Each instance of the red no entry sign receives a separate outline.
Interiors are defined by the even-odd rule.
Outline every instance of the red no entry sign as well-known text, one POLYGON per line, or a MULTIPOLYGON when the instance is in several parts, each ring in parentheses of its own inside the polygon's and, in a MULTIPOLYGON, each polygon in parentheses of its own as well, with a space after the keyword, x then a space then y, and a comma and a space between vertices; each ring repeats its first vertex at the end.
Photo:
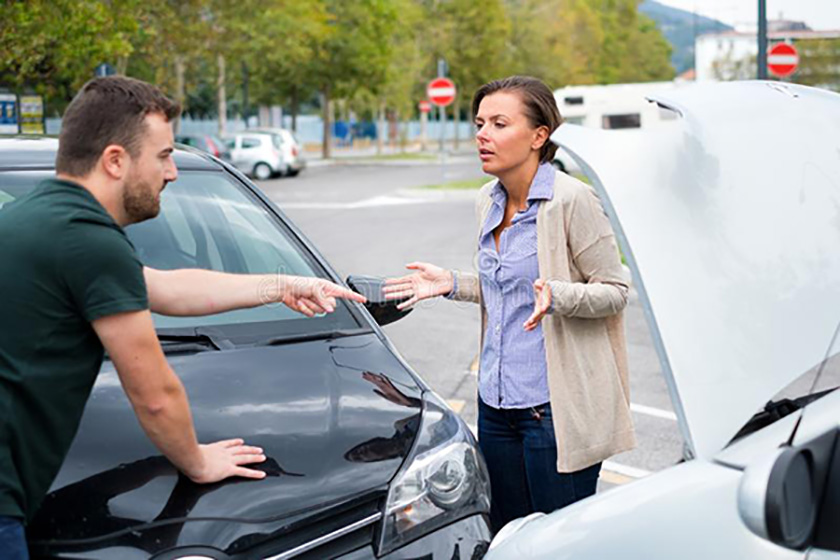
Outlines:
POLYGON ((799 58, 796 50, 793 45, 785 43, 776 43, 769 51, 767 56, 768 64, 768 69, 774 76, 783 77, 789 76, 795 72, 798 64, 799 58))
POLYGON ((453 102, 456 94, 456 88, 454 83, 450 80, 446 78, 436 78, 429 83, 427 87, 427 95, 432 104, 443 107, 447 106, 453 102))
POLYGON ((423 113, 427 113, 430 112, 431 108, 431 104, 427 101, 423 100, 425 101, 420 101, 418 105, 419 110, 423 113))

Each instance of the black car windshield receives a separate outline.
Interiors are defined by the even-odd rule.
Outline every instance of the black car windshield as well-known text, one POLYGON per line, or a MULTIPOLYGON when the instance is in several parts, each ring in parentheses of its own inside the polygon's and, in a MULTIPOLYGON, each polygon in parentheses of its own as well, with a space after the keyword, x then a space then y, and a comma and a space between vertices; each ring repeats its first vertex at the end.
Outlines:
MULTIPOLYGON (((141 260, 147 266, 163 270, 197 268, 241 274, 285 274, 310 277, 328 277, 312 256, 254 194, 227 173, 209 170, 198 171, 180 170, 178 180, 167 186, 161 197, 161 211, 159 217, 125 228, 141 260)), ((244 341, 248 339, 258 340, 296 334, 358 329, 360 325, 344 302, 340 301, 334 313, 309 319, 279 303, 199 317, 168 317, 155 314, 154 319, 158 331, 174 329, 188 331, 198 327, 214 326, 227 337, 244 341)), ((5 205, 33 189, 43 179, 52 176, 52 171, 0 171, 0 213, 5 205)), ((271 293, 274 284, 267 282, 265 291, 271 293)))

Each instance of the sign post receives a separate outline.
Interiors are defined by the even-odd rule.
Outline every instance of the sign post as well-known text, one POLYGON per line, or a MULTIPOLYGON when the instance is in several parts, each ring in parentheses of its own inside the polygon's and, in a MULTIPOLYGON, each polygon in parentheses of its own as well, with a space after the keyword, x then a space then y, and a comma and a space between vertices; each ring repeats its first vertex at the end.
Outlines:
POLYGON ((799 60, 798 52, 792 44, 784 43, 776 43, 770 48, 767 59, 767 68, 774 76, 781 77, 786 77, 792 75, 796 71, 799 60))
POLYGON ((427 87, 427 95, 431 103, 439 107, 440 123, 440 150, 442 154, 444 150, 445 112, 445 107, 453 102, 457 91, 454 83, 446 77, 440 77, 431 81, 427 87))
POLYGON ((105 77, 116 74, 115 68, 111 65, 103 62, 96 67, 95 72, 95 77, 105 77))
POLYGON ((23 134, 29 134, 42 135, 46 134, 44 103, 43 97, 39 95, 20 95, 20 132, 23 134))
POLYGON ((0 133, 5 134, 17 134, 19 131, 18 106, 17 95, 13 93, 0 93, 0 133))

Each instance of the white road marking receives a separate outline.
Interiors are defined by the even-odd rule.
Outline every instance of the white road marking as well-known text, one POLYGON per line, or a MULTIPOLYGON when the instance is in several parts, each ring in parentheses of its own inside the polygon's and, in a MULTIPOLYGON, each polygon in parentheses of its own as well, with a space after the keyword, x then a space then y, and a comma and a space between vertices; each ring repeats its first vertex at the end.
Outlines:
POLYGON ((604 461, 602 464, 602 469, 635 479, 643 478, 653 473, 650 471, 617 463, 610 461, 604 461))
POLYGON ((433 200, 414 198, 386 196, 380 196, 360 201, 348 202, 277 202, 281 209, 333 209, 344 210, 388 206, 415 204, 435 201, 433 200))

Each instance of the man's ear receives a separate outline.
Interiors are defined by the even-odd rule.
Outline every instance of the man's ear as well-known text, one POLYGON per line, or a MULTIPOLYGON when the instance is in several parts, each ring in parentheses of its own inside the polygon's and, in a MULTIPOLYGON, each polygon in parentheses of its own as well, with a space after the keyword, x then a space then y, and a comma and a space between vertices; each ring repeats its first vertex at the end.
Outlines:
POLYGON ((129 156, 126 150, 121 146, 112 144, 107 146, 103 152, 101 159, 101 164, 104 172, 113 179, 119 180, 124 178, 127 172, 129 161, 129 156))
POLYGON ((549 131, 548 127, 544 126, 540 126, 535 130, 534 139, 532 142, 532 150, 540 150, 545 144, 549 138, 549 131))

